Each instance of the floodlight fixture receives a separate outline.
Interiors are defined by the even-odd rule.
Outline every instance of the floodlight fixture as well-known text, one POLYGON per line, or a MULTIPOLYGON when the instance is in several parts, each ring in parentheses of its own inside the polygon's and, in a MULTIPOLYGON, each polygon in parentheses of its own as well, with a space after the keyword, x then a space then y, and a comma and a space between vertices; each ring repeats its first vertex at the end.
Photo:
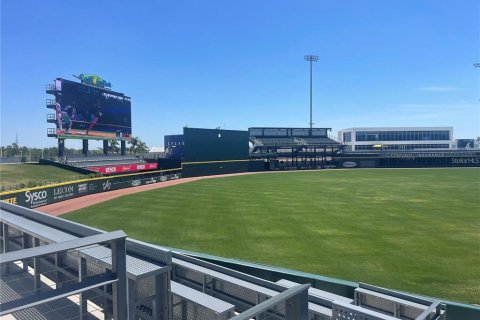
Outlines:
POLYGON ((317 55, 305 55, 304 58, 306 61, 317 62, 319 58, 317 55))

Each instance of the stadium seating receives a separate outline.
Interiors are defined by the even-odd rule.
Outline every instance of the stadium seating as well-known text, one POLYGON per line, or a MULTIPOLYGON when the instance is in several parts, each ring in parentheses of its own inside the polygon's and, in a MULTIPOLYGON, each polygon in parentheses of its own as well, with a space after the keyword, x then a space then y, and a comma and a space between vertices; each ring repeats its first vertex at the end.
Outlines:
POLYGON ((315 147, 322 146, 326 144, 339 144, 336 141, 326 137, 260 137, 250 137, 250 141, 253 143, 253 147, 288 147, 288 148, 301 146, 306 147, 315 147))
POLYGON ((85 157, 69 157, 64 160, 66 164, 77 167, 84 168, 104 166, 118 165, 137 164, 141 164, 145 163, 145 161, 136 157, 132 155, 127 156, 107 156, 85 157))

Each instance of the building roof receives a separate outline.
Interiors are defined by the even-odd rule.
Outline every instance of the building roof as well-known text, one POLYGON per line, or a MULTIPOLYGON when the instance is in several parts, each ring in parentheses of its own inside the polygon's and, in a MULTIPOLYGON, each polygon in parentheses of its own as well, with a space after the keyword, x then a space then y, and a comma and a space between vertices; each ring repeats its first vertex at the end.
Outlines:
POLYGON ((149 151, 149 153, 160 153, 164 152, 164 147, 154 146, 155 147, 151 147, 149 151))

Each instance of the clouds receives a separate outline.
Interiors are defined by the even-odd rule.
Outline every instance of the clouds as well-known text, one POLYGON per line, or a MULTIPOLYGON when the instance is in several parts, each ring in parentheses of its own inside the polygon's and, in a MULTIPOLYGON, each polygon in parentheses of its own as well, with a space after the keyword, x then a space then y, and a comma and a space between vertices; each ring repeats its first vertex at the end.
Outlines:
POLYGON ((450 86, 429 86, 427 87, 422 87, 418 89, 421 91, 432 92, 436 92, 440 93, 445 92, 450 92, 461 91, 461 89, 456 87, 450 86))

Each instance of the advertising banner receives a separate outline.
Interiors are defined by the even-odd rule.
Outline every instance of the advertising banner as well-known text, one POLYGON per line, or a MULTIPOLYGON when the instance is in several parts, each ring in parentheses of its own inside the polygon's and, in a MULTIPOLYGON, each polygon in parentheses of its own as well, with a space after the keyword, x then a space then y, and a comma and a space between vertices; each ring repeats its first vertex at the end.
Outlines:
POLYGON ((153 170, 158 168, 158 163, 146 163, 142 164, 131 164, 121 165, 107 166, 91 167, 87 168, 92 171, 99 172, 104 174, 108 174, 123 173, 140 171, 149 170, 153 170))
POLYGON ((1 200, 7 202, 23 206, 29 208, 34 208, 61 201, 87 194, 82 183, 81 184, 74 183, 65 185, 40 189, 36 188, 32 190, 25 190, 12 194, 1 196, 1 200))
POLYGON ((29 208, 34 208, 86 195, 126 188, 133 187, 182 178, 180 173, 163 175, 158 173, 147 178, 143 177, 146 175, 134 175, 131 177, 112 177, 105 179, 104 178, 92 181, 87 181, 77 182, 59 185, 56 185, 19 190, 18 192, 5 192, 0 195, 0 200, 6 202, 29 208))

